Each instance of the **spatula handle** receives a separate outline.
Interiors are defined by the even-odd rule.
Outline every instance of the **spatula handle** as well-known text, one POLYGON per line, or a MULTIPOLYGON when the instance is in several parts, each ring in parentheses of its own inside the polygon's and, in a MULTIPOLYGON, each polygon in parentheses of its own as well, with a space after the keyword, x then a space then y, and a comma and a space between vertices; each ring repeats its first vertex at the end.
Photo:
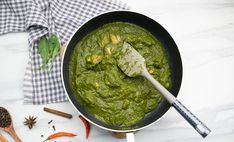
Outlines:
POLYGON ((196 131, 204 138, 212 131, 202 122, 192 113, 180 102, 177 100, 173 102, 172 105, 184 118, 185 119, 192 125, 190 126, 193 126, 196 131))
POLYGON ((164 97, 183 117, 189 122, 202 137, 205 137, 212 131, 203 123, 193 114, 181 103, 163 86, 149 74, 146 68, 145 68, 143 73, 142 76, 143 76, 149 80, 154 86, 164 97))

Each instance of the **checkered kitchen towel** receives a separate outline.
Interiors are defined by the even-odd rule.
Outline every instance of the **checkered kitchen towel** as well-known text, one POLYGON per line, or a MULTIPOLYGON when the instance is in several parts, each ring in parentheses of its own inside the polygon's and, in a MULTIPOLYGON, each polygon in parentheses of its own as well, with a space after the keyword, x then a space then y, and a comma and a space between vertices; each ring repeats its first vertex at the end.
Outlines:
POLYGON ((24 103, 31 104, 43 104, 59 102, 67 100, 65 93, 63 89, 60 71, 60 60, 58 55, 56 59, 50 72, 40 70, 40 66, 42 65, 42 61, 37 49, 37 44, 39 39, 44 35, 48 37, 52 34, 56 34, 59 39, 62 45, 67 41, 73 32, 75 30, 85 21, 89 18, 95 15, 105 11, 125 9, 129 9, 126 5, 118 1, 114 0, 0 0, 0 35, 11 32, 29 32, 29 60, 28 65, 26 69, 25 77, 23 86, 24 96, 24 103))

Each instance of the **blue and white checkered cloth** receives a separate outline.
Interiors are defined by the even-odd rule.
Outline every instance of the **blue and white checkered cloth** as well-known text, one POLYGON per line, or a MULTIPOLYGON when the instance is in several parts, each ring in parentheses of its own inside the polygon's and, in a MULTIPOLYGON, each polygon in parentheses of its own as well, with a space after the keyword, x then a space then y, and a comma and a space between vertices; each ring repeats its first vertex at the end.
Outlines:
POLYGON ((29 32, 29 60, 28 65, 26 69, 25 77, 23 86, 24 98, 24 103, 29 104, 43 104, 61 102, 67 100, 62 84, 60 69, 60 59, 58 55, 56 58, 51 71, 42 71, 40 68, 42 64, 42 61, 37 49, 37 44, 39 39, 44 35, 48 37, 52 34, 56 34, 59 39, 62 45, 67 41, 75 30, 85 21, 91 17, 102 12, 113 10, 117 10, 128 9, 127 5, 115 0, 0 0, 0 35, 2 35, 11 32, 29 32))

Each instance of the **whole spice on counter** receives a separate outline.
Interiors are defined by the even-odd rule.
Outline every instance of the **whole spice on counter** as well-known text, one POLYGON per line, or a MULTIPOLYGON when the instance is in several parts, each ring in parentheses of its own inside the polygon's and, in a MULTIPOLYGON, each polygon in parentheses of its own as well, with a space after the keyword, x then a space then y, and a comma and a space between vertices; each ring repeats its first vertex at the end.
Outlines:
POLYGON ((87 140, 89 135, 90 129, 90 125, 88 121, 80 115, 79 116, 79 117, 82 121, 85 127, 86 131, 86 138, 87 140))
POLYGON ((52 127, 55 132, 56 130, 56 129, 54 125, 52 127))
POLYGON ((43 110, 50 113, 60 116, 70 119, 72 118, 72 115, 64 112, 52 109, 46 107, 45 106, 43 110))
POLYGON ((31 116, 30 116, 27 118, 25 117, 24 125, 28 126, 29 129, 33 129, 32 128, 36 123, 36 121, 37 117, 31 116))
POLYGON ((53 120, 51 120, 47 123, 49 124, 53 122, 53 120))
POLYGON ((0 126, 1 128, 5 128, 11 125, 12 121, 11 123, 11 119, 10 115, 6 109, 2 107, 0 107, 0 126))
POLYGON ((71 137, 78 136, 76 134, 65 132, 57 132, 59 133, 55 133, 51 135, 45 140, 42 142, 46 142, 45 141, 53 139, 59 137, 68 136, 66 137, 71 137))

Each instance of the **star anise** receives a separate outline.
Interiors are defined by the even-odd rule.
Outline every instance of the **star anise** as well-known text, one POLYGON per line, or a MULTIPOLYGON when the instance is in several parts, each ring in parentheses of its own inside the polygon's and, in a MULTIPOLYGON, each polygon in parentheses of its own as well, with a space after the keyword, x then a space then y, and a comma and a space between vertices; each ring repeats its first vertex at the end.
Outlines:
POLYGON ((27 118, 25 117, 24 125, 28 126, 29 129, 33 129, 31 128, 35 125, 37 117, 31 116, 30 116, 27 118))

